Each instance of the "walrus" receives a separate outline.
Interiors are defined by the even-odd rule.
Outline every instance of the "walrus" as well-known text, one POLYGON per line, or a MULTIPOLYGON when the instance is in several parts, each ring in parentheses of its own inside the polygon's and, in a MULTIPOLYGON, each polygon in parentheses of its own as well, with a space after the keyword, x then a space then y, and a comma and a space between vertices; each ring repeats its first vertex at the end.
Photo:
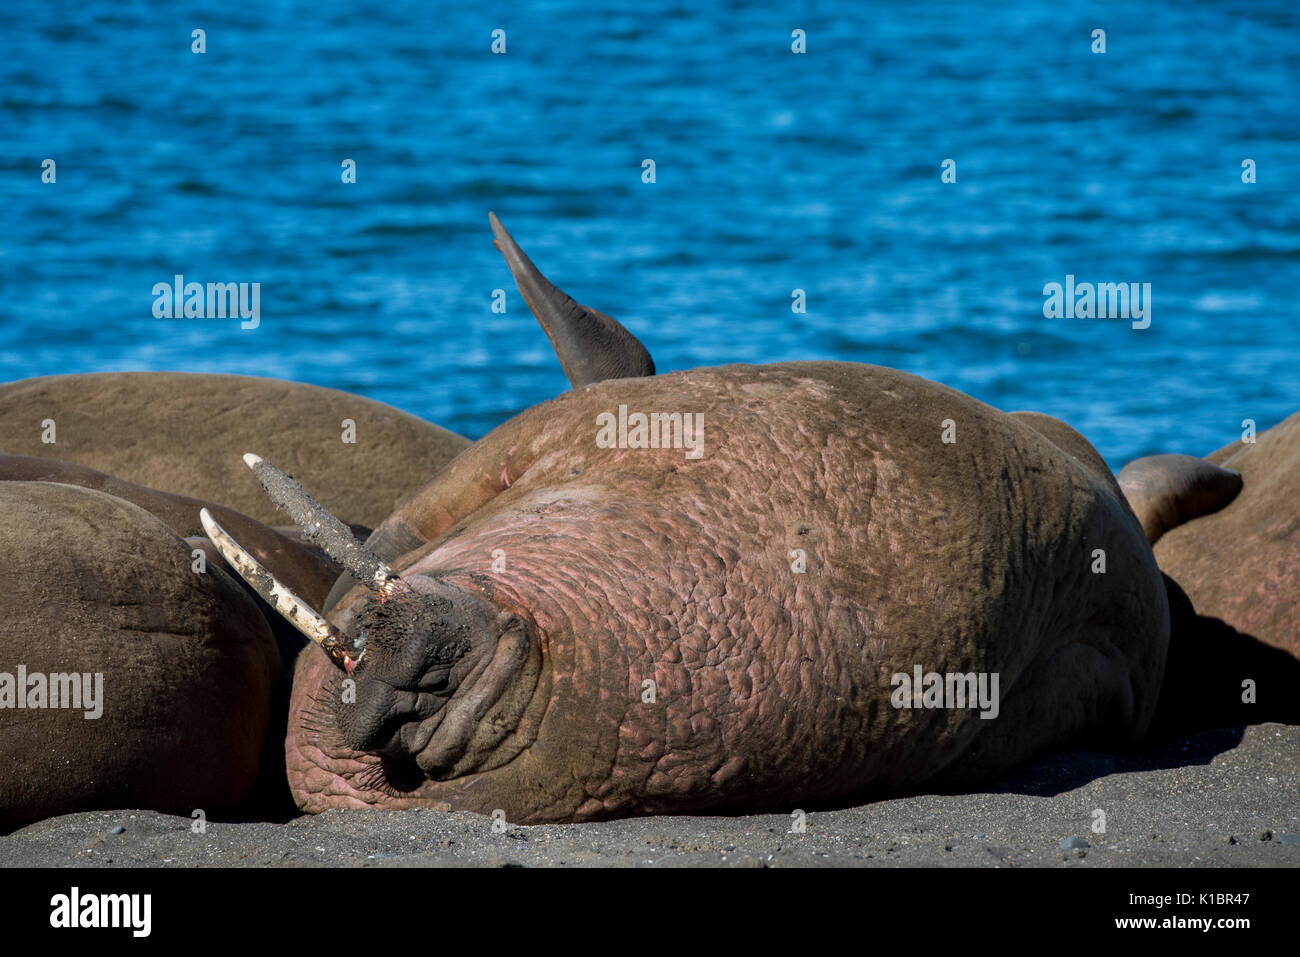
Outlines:
POLYGON ((247 486, 237 457, 232 464, 228 450, 255 443, 288 466, 312 475, 322 499, 349 522, 373 528, 413 491, 469 444, 464 437, 374 400, 318 386, 250 376, 165 372, 118 372, 41 377, 0 385, 0 452, 56 459, 82 465, 135 484, 223 505, 269 525, 275 522, 275 509, 247 486))
MULTIPOLYGON (((312 602, 323 602, 342 568, 317 547, 307 542, 296 528, 269 527, 231 508, 201 499, 159 491, 89 468, 61 460, 0 453, 0 482, 39 482, 67 484, 104 492, 138 506, 157 518, 181 539, 195 539, 194 545, 208 550, 212 544, 205 539, 199 513, 205 507, 239 535, 240 539, 260 561, 273 564, 288 587, 312 602)), ((352 525, 353 533, 365 527, 352 525)), ((295 653, 303 644, 295 642, 295 653)))
POLYGON ((1199 613, 1218 620, 1300 658, 1300 415, 1299 411, 1250 441, 1232 442, 1202 459, 1187 455, 1167 454, 1142 458, 1126 465, 1118 476, 1121 485, 1147 530, 1160 567, 1181 586, 1199 613))
POLYGON ((226 572, 223 560, 203 532, 199 513, 208 511, 237 532, 254 555, 277 568, 287 586, 312 601, 323 601, 342 568, 297 532, 280 532, 221 505, 150 489, 77 465, 52 459, 0 455, 0 550, 8 557, 0 570, 0 721, 9 774, 0 777, 0 827, 52 814, 105 807, 142 806, 188 814, 196 807, 211 815, 282 816, 293 809, 284 778, 283 745, 292 664, 306 641, 300 632, 269 610, 243 580, 226 572), (102 688, 95 717, 83 717, 84 695, 95 689, 67 684, 81 675, 98 675, 102 688), (28 687, 21 675, 46 675, 44 689, 28 687), (63 707, 66 692, 76 707, 63 707))
MULTIPOLYGON (((1144 740, 1204 679, 1205 643, 1182 641, 1203 619, 1157 566, 1144 530, 1100 456, 1069 425, 1035 413, 1003 413, 943 386, 894 370, 836 362, 733 366, 656 375, 648 351, 614 319, 575 302, 544 279, 493 216, 496 240, 575 389, 516 417, 456 457, 359 542, 354 512, 338 518, 265 458, 244 457, 273 500, 334 563, 295 589, 285 544, 304 541, 220 508, 239 496, 184 500, 60 463, 40 481, 0 482, 3 547, 31 555, 0 590, 47 635, 41 668, 132 653, 111 643, 116 631, 142 634, 143 666, 122 670, 133 736, 109 770, 70 768, 68 746, 0 802, 30 816, 115 801, 167 809, 244 800, 259 772, 259 748, 274 731, 278 654, 274 631, 287 623, 311 641, 297 658, 281 767, 299 808, 425 806, 505 813, 512 822, 573 821, 636 814, 807 808, 905 792, 974 786, 1063 743, 1126 750, 1144 740), (187 564, 195 545, 221 554, 239 576, 198 577, 187 564), (191 746, 206 717, 216 739, 191 746), (174 714, 159 687, 185 695, 174 714), (197 507, 202 539, 181 513, 197 507)), ((81 733, 60 720, 33 733, 105 751, 113 736, 81 733)), ((1229 686, 1214 720, 1239 719, 1229 686)), ((37 474, 31 460, 8 459, 12 477, 37 474)), ((19 655, 32 639, 23 626, 9 631, 19 655)), ((1294 688, 1295 675, 1280 669, 1263 677, 1294 688)))
POLYGON ((46 481, 0 481, 0 609, 0 722, 6 770, 0 777, 0 826, 55 814, 101 807, 143 807, 189 814, 196 808, 211 814, 240 805, 258 787, 271 727, 284 720, 272 710, 285 671, 272 628, 258 599, 218 561, 208 562, 205 574, 193 572, 192 546, 161 519, 126 499, 89 487, 46 481))
POLYGON ((1004 413, 944 386, 896 370, 831 361, 736 365, 602 380, 602 370, 653 368, 604 315, 583 307, 546 281, 492 216, 497 242, 542 325, 570 324, 570 335, 549 334, 575 389, 510 419, 457 458, 360 542, 292 479, 258 454, 244 457, 268 493, 347 570, 319 613, 292 595, 206 512, 203 525, 232 567, 285 610, 312 641, 297 660, 286 743, 288 782, 299 808, 430 806, 504 815, 515 823, 578 821, 639 814, 788 809, 985 782, 1038 754, 1068 744, 1127 750, 1143 741, 1160 702, 1170 640, 1170 594, 1142 527, 1108 468, 1082 435, 1046 415, 1004 413), (585 349, 601 353, 585 362, 562 353, 585 349), (649 439, 647 423, 668 427, 649 439))

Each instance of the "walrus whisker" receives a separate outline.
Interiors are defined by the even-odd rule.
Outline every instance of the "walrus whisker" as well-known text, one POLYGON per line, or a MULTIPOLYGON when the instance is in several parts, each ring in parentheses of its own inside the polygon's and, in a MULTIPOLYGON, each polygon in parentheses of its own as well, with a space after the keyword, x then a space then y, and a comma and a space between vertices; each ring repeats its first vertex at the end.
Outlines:
POLYGON ((230 566, 246 582, 284 618, 307 637, 319 645, 340 668, 350 675, 360 659, 352 657, 345 648, 343 635, 303 600, 280 582, 228 534, 204 507, 200 512, 200 520, 206 533, 230 566))
POLYGON ((304 490, 298 482, 256 454, 247 453, 242 457, 274 503, 288 513, 296 524, 333 559, 343 565, 355 579, 380 594, 391 595, 400 579, 394 571, 358 541, 347 526, 304 490))

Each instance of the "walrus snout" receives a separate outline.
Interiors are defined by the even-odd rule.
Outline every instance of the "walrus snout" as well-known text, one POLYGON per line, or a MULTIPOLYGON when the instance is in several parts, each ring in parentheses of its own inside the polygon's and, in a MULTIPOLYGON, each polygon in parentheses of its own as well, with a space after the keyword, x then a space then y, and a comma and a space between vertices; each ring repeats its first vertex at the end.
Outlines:
POLYGON ((324 706, 333 712, 340 738, 350 749, 416 765, 423 774, 434 778, 491 750, 499 737, 483 733, 482 718, 491 711, 510 712, 507 729, 518 720, 515 710, 528 700, 531 683, 520 679, 535 672, 540 660, 539 642, 525 621, 464 588, 436 577, 417 575, 402 579, 403 586, 390 597, 366 597, 354 613, 355 645, 365 648, 350 682, 341 681, 324 706))
POLYGON ((405 589, 391 598, 372 598, 359 609, 353 646, 365 652, 355 670, 353 686, 342 685, 336 717, 343 740, 350 748, 396 758, 413 758, 426 743, 430 734, 418 734, 418 725, 438 715, 469 672, 476 658, 469 622, 450 597, 405 589))
MULTIPOLYGON (((372 753, 388 758, 411 763, 427 744, 436 728, 450 693, 416 691, 392 686, 379 679, 362 679, 357 682, 354 703, 341 702, 335 714, 342 742, 352 750, 372 753)), ((444 670, 440 683, 444 690, 447 685, 447 675, 444 670)))

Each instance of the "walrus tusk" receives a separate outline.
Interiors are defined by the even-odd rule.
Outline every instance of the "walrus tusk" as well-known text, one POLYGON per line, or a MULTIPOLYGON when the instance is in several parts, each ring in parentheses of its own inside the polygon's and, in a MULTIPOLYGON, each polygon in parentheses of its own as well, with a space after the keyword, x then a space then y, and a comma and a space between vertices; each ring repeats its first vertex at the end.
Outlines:
POLYGON ((264 599, 291 624, 325 651, 334 662, 350 674, 360 659, 354 658, 346 651, 342 634, 298 596, 276 579, 250 554, 232 538, 204 507, 200 512, 200 520, 205 531, 230 566, 264 599))
POLYGON ((289 476, 257 455, 248 452, 242 457, 275 504, 285 510, 296 524, 333 559, 343 565, 354 578, 382 595, 391 595, 400 579, 393 569, 363 546, 344 523, 326 509, 289 476))

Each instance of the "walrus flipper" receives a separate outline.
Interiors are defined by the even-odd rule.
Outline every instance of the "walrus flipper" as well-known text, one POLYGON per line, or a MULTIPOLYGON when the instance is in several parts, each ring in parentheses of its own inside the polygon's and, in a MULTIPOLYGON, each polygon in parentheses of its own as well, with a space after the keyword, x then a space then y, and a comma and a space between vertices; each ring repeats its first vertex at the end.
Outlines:
POLYGON ((655 370, 653 361, 644 345, 615 319, 603 313, 579 304, 547 280, 515 242, 493 212, 488 214, 495 238, 493 243, 502 253, 522 295, 550 340, 565 372, 574 389, 609 379, 654 376, 655 370))
POLYGON ((1125 496, 1141 523, 1150 543, 1154 545, 1165 532, 1197 517, 1217 511, 1231 502, 1242 487, 1241 475, 1236 471, 1218 466, 1193 456, 1177 454, 1161 454, 1141 458, 1129 463, 1118 474, 1117 479, 1125 496))

